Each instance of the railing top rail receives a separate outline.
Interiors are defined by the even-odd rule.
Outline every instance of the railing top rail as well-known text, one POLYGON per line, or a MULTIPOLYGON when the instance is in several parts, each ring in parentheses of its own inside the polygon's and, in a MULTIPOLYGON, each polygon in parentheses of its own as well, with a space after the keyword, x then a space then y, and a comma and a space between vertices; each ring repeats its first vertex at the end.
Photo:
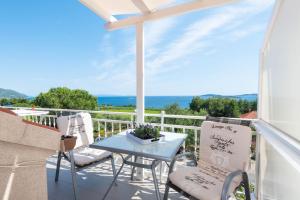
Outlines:
MULTIPOLYGON (((201 130, 201 127, 199 126, 181 125, 169 124, 164 124, 164 128, 173 128, 184 129, 191 130, 189 129, 197 130, 201 130)), ((151 123, 151 125, 159 127, 162 125, 158 123, 151 123)))
POLYGON ((180 115, 164 114, 149 114, 145 113, 145 116, 154 117, 161 117, 163 116, 165 118, 176 118, 180 119, 178 118, 185 119, 196 119, 205 120, 206 118, 206 116, 186 115, 180 115))
POLYGON ((107 119, 100 119, 92 118, 93 121, 100 122, 110 122, 117 123, 121 123, 125 124, 132 123, 132 121, 125 120, 121 120, 107 119))
MULTIPOLYGON (((133 112, 118 112, 104 111, 86 110, 69 109, 65 109, 49 108, 34 108, 35 110, 46 111, 63 112, 72 112, 76 113, 81 112, 86 112, 96 114, 103 114, 120 115, 135 115, 135 113, 133 112)), ((0 106, 1 107, 11 109, 20 109, 31 110, 32 108, 27 107, 23 107, 5 106, 0 106)))

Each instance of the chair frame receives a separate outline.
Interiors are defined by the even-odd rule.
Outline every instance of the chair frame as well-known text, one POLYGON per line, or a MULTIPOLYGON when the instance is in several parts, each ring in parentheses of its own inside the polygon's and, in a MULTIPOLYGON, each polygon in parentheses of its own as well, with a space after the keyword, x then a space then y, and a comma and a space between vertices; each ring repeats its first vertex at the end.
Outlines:
MULTIPOLYGON (((55 177, 55 182, 58 182, 59 178, 59 176, 61 161, 62 158, 65 158, 66 161, 70 162, 71 166, 72 186, 73 187, 74 199, 76 200, 78 196, 77 188, 76 173, 77 172, 81 170, 85 169, 89 167, 95 166, 99 164, 108 161, 106 160, 111 160, 111 161, 113 176, 114 178, 116 175, 116 171, 114 157, 113 158, 113 153, 110 155, 101 159, 101 160, 93 162, 83 166, 77 165, 76 164, 74 159, 74 155, 73 150, 75 149, 73 149, 66 152, 60 151, 58 152, 56 168, 55 177), (69 157, 65 154, 68 153, 69 155, 69 157)), ((101 140, 101 138, 97 138, 95 141, 101 140)), ((118 183, 114 184, 117 185, 117 184, 118 183)))
POLYGON ((61 160, 63 158, 69 162, 71 163, 71 168, 72 184, 74 195, 74 199, 76 200, 78 196, 77 188, 76 173, 77 172, 81 170, 85 169, 89 167, 95 166, 106 161, 111 160, 111 161, 113 176, 114 178, 116 175, 116 170, 115 165, 114 158, 112 154, 96 162, 91 163, 87 165, 81 166, 75 164, 73 150, 72 150, 68 152, 64 152, 60 151, 58 153, 56 169, 55 178, 55 182, 58 182, 59 178, 59 176, 61 160), (68 153, 69 153, 69 157, 65 154, 68 153))
MULTIPOLYGON (((240 186, 244 187, 246 200, 251 200, 250 195, 250 190, 249 185, 248 176, 246 172, 241 170, 237 170, 237 171, 232 172, 228 175, 227 176, 224 182, 221 195, 221 200, 226 200, 230 197, 229 196, 228 192, 231 184, 235 177, 240 176, 242 176, 242 180, 238 187, 237 188, 240 186)), ((170 181, 169 177, 168 175, 168 179, 166 183, 164 198, 162 199, 166 200, 168 199, 169 189, 170 187, 184 196, 192 200, 199 200, 195 197, 194 197, 175 185, 170 181)), ((197 166, 197 160, 195 154, 190 152, 185 152, 187 153, 180 154, 176 156, 170 164, 169 175, 173 172, 174 166, 175 164, 180 158, 185 157, 191 156, 195 167, 197 166)))

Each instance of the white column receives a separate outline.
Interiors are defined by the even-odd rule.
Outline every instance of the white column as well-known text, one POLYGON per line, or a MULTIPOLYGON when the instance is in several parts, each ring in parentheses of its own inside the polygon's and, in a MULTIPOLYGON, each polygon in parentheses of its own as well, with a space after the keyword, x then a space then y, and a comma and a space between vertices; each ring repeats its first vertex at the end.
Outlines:
MULTIPOLYGON (((143 23, 140 23, 136 25, 136 111, 137 115, 136 122, 139 124, 144 123, 144 38, 143 23)), ((144 174, 144 172, 142 168, 136 168, 136 179, 141 180, 143 180, 144 174)), ((145 163, 144 162, 143 158, 138 157, 137 162, 141 163, 145 163)))
POLYGON ((143 23, 140 23, 136 25, 136 107, 137 117, 136 122, 139 123, 144 123, 144 74, 144 38, 143 23))

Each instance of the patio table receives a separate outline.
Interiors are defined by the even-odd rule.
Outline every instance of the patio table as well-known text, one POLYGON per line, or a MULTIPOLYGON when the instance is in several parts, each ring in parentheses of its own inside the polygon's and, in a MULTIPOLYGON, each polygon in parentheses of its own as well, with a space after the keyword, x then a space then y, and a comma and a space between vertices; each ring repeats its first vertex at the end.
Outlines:
POLYGON ((160 194, 159 190, 158 183, 155 171, 156 166, 163 161, 167 162, 171 162, 174 158, 180 147, 184 142, 187 135, 185 134, 165 132, 161 132, 162 135, 165 135, 165 139, 162 141, 154 142, 151 144, 141 144, 130 138, 126 135, 126 131, 125 131, 118 134, 95 143, 89 146, 92 148, 106 150, 111 152, 120 154, 123 161, 121 166, 104 196, 103 199, 105 199, 112 187, 115 183, 119 174, 123 168, 124 164, 146 169, 151 169, 155 188, 156 196, 158 200, 160 200, 160 194), (151 164, 145 164, 136 162, 136 158, 134 162, 129 160, 132 156, 139 157, 154 159, 151 164), (126 154, 129 155, 125 157, 121 154, 126 154))

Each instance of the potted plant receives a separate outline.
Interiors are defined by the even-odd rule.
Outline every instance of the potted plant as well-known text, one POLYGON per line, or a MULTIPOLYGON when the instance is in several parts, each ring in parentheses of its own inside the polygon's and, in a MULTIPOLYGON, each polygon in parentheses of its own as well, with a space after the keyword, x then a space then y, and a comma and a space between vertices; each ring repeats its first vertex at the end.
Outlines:
POLYGON ((136 140, 138 142, 143 144, 147 144, 159 141, 165 136, 159 133, 161 132, 156 128, 149 124, 144 125, 142 124, 140 125, 134 125, 135 128, 132 130, 127 132, 127 135, 132 138, 136 140))

